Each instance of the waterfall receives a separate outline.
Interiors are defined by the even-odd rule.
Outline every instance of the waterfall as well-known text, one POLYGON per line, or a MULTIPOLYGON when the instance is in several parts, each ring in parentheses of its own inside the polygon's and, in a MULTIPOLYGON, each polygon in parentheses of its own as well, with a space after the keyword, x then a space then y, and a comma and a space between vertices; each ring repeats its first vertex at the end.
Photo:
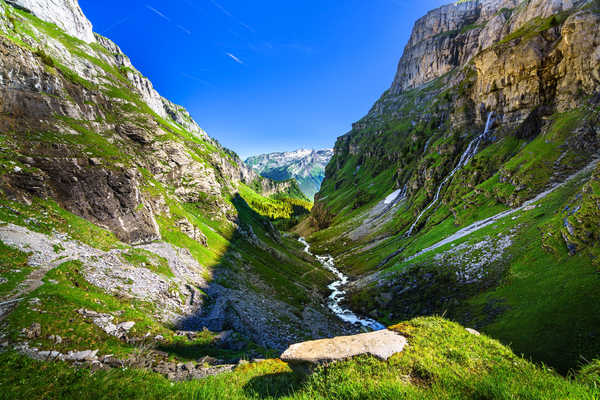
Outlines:
POLYGON ((429 204, 418 216, 407 232, 406 236, 409 237, 412 235, 414 229, 422 217, 432 206, 436 204, 440 197, 441 191, 447 182, 461 169, 477 154, 480 144, 487 136, 492 123, 493 123, 494 113, 490 112, 488 115, 484 132, 471 141, 462 155, 457 165, 441 183, 437 189, 436 193, 433 200, 429 204))

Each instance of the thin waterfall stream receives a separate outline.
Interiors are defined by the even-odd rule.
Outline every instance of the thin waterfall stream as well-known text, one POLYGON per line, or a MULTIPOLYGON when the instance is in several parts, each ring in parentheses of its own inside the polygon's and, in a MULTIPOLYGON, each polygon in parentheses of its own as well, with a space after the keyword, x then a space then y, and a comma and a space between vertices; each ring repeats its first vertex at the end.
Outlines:
POLYGON ((315 255, 310 251, 310 245, 302 236, 298 241, 305 246, 304 251, 308 254, 315 257, 324 267, 335 275, 339 279, 327 286, 332 292, 328 299, 328 306, 332 312, 338 316, 343 321, 353 324, 358 324, 372 330, 381 330, 386 328, 384 325, 372 319, 360 317, 348 309, 343 307, 342 304, 346 296, 346 292, 343 288, 349 283, 349 278, 336 268, 333 257, 330 255, 321 256, 315 255))
POLYGON ((432 208, 438 201, 440 197, 441 191, 443 188, 455 174, 467 164, 478 152, 480 144, 487 136, 494 119, 494 112, 489 112, 484 132, 471 141, 462 155, 458 164, 440 184, 433 199, 425 209, 423 209, 407 232, 406 236, 410 238, 416 226, 424 214, 432 208))
POLYGON ((488 218, 476 222, 460 230, 437 243, 427 248, 421 250, 415 254, 405 259, 404 261, 410 261, 424 254, 455 241, 495 223, 496 222, 515 213, 534 205, 535 203, 544 198, 556 190, 564 186, 575 179, 583 175, 592 171, 598 164, 598 158, 594 158, 587 166, 568 177, 562 182, 554 185, 549 188, 535 197, 525 202, 519 207, 507 210, 488 218))

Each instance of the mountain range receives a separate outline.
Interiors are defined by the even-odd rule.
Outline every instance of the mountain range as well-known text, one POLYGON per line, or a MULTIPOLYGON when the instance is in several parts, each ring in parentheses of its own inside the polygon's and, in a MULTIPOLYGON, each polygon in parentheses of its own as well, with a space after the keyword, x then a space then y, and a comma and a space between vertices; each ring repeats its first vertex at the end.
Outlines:
POLYGON ((298 183, 301 190, 308 198, 313 199, 314 195, 319 191, 321 184, 325 176, 325 168, 333 156, 333 149, 316 150, 318 151, 301 149, 291 152, 278 152, 249 157, 245 161, 246 165, 264 177, 277 181, 285 181, 291 179, 295 179, 298 183))

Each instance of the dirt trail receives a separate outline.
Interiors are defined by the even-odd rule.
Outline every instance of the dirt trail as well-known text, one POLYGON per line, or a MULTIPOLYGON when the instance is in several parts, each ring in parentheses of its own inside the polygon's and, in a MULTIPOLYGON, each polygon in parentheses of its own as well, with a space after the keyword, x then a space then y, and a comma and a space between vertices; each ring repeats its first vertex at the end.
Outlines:
POLYGON ((16 288, 16 292, 0 301, 0 321, 4 320, 25 297, 41 286, 42 286, 44 277, 52 270, 62 264, 77 259, 74 257, 62 257, 54 260, 47 264, 40 266, 30 273, 30 275, 16 288))

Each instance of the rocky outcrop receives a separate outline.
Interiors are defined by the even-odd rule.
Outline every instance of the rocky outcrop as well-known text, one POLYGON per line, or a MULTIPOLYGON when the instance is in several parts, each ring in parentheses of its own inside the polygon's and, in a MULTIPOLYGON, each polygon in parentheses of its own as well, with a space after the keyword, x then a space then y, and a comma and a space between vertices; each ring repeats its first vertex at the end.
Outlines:
POLYGON ((70 35, 91 44, 96 41, 92 30, 92 25, 82 12, 77 0, 5 0, 10 4, 30 12, 42 20, 53 23, 61 28, 70 35))

